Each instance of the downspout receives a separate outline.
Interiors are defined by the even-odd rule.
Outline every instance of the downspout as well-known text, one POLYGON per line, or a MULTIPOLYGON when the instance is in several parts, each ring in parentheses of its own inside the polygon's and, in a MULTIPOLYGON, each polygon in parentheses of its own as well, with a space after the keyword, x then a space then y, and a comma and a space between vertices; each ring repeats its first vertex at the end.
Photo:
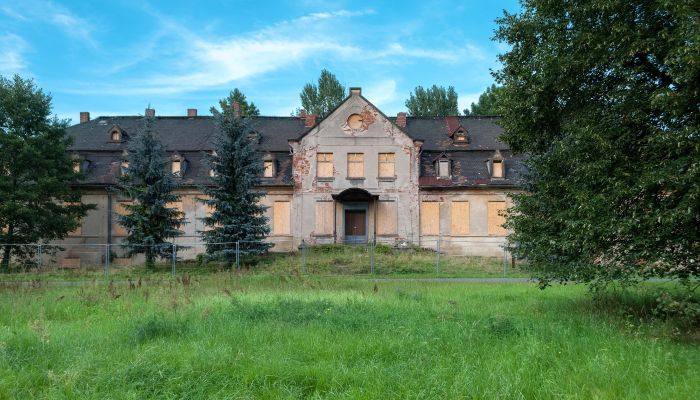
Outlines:
POLYGON ((108 186, 106 189, 107 193, 107 244, 110 245, 112 244, 112 229, 113 209, 112 188, 108 186))

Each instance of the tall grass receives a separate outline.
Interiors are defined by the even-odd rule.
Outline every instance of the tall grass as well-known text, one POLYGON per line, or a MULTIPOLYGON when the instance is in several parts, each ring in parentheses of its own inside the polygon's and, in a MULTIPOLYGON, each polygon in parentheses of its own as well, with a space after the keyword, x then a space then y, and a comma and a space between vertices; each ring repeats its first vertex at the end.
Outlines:
POLYGON ((691 336, 677 336, 674 325, 659 319, 638 319, 633 315, 615 313, 591 301, 582 287, 568 286, 539 290, 528 284, 480 284, 381 282, 343 278, 216 274, 173 280, 166 276, 146 278, 139 284, 96 282, 78 287, 48 286, 41 283, 6 285, 0 289, 0 398, 11 398, 422 398, 693 398, 700 390, 696 369, 700 363, 700 350, 691 336))

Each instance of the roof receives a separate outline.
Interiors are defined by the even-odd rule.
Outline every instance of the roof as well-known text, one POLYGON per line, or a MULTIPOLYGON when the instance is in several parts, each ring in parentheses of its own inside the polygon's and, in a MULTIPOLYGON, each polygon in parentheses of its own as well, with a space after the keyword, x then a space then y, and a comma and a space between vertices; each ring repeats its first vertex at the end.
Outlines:
MULTIPOLYGON (((406 117, 406 127, 400 127, 411 139, 423 141, 421 160, 421 186, 430 187, 483 185, 494 186, 515 186, 520 172, 522 157, 514 157, 507 151, 508 147, 497 139, 503 131, 498 124, 498 117, 451 116, 447 117, 406 117), (497 149, 505 156, 506 179, 496 180, 489 179, 486 163, 497 149), (448 180, 435 178, 434 160, 442 154, 453 160, 453 178, 448 180), (466 130, 468 141, 464 143, 455 143, 451 136, 460 127, 466 130)), ((143 116, 101 116, 90 121, 68 127, 67 132, 75 140, 70 150, 91 161, 86 178, 81 184, 92 185, 114 184, 119 173, 119 165, 128 141, 115 142, 110 140, 110 132, 117 127, 127 139, 137 134, 143 128, 143 116)), ((210 116, 185 117, 156 116, 153 127, 159 135, 168 152, 181 154, 187 161, 187 171, 181 182, 186 185, 205 185, 209 180, 205 154, 214 149, 214 140, 218 129, 214 118, 210 116)), ((247 118, 252 129, 258 133, 257 150, 270 156, 274 160, 277 172, 275 178, 263 178, 263 185, 292 185, 292 158, 289 152, 289 140, 298 140, 310 130, 299 117, 275 117, 261 116, 247 118)), ((388 118, 395 124, 397 118, 388 118)))

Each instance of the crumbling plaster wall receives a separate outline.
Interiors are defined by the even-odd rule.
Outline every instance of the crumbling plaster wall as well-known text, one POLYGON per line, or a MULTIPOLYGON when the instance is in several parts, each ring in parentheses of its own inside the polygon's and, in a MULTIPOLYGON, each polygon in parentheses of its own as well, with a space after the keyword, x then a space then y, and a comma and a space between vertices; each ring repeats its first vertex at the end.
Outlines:
MULTIPOLYGON (((336 203, 335 238, 321 237, 314 232, 316 201, 332 201, 332 196, 350 188, 359 188, 379 196, 379 201, 395 201, 398 215, 396 234, 378 238, 384 241, 417 240, 418 228, 418 150, 412 139, 360 96, 358 92, 354 92, 341 106, 304 136, 299 142, 292 142, 294 180, 293 229, 295 239, 316 243, 337 240, 342 241, 344 233, 343 220, 343 204, 336 203), (364 153, 364 179, 349 179, 347 172, 347 153, 364 153), (378 153, 395 153, 395 177, 391 179, 378 178, 378 153), (316 153, 333 153, 333 178, 318 178, 316 168, 316 153), (348 126, 348 117, 354 114, 361 114, 363 122, 357 130, 348 126)), ((372 240, 375 226, 374 206, 371 201, 368 205, 368 238, 372 240)))

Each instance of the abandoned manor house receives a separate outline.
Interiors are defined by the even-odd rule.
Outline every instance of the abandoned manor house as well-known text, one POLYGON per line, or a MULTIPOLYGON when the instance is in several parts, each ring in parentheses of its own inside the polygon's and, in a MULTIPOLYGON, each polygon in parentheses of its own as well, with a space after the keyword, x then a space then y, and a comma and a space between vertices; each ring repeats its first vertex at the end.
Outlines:
MULTIPOLYGON (((271 232, 266 240, 274 243, 272 251, 291 251, 303 243, 316 244, 374 241, 394 245, 412 244, 435 249, 439 237, 441 251, 465 255, 502 256, 506 233, 502 211, 510 205, 507 193, 518 190, 517 182, 522 168, 519 156, 513 156, 507 147, 497 139, 502 131, 495 117, 456 116, 436 117, 408 117, 404 112, 389 118, 362 96, 360 88, 351 88, 349 96, 323 120, 301 111, 300 116, 280 117, 251 117, 250 121, 261 160, 262 201, 267 208, 271 232)), ((82 220, 82 226, 59 243, 67 245, 60 256, 65 267, 99 262, 105 250, 85 244, 118 244, 127 233, 116 221, 129 199, 120 197, 115 188, 117 178, 127 166, 125 158, 127 143, 144 125, 140 116, 103 116, 91 119, 89 113, 81 112, 79 124, 69 127, 67 132, 75 139, 71 151, 75 161, 74 167, 85 173, 86 179, 78 183, 83 193, 83 201, 98 206, 82 220)), ((210 210, 196 199, 203 197, 199 188, 209 182, 212 172, 205 161, 206 154, 212 152, 217 128, 213 117, 197 115, 197 109, 187 109, 187 116, 155 116, 155 110, 148 108, 146 114, 154 117, 154 128, 167 149, 169 168, 180 184, 181 201, 172 205, 185 213, 184 235, 175 241, 187 245, 203 242, 197 233, 205 229, 201 220, 210 210)), ((204 250, 204 246, 191 246, 179 256, 191 257, 204 250)), ((112 263, 128 265, 131 261, 119 256, 119 246, 114 246, 116 255, 112 263)))

